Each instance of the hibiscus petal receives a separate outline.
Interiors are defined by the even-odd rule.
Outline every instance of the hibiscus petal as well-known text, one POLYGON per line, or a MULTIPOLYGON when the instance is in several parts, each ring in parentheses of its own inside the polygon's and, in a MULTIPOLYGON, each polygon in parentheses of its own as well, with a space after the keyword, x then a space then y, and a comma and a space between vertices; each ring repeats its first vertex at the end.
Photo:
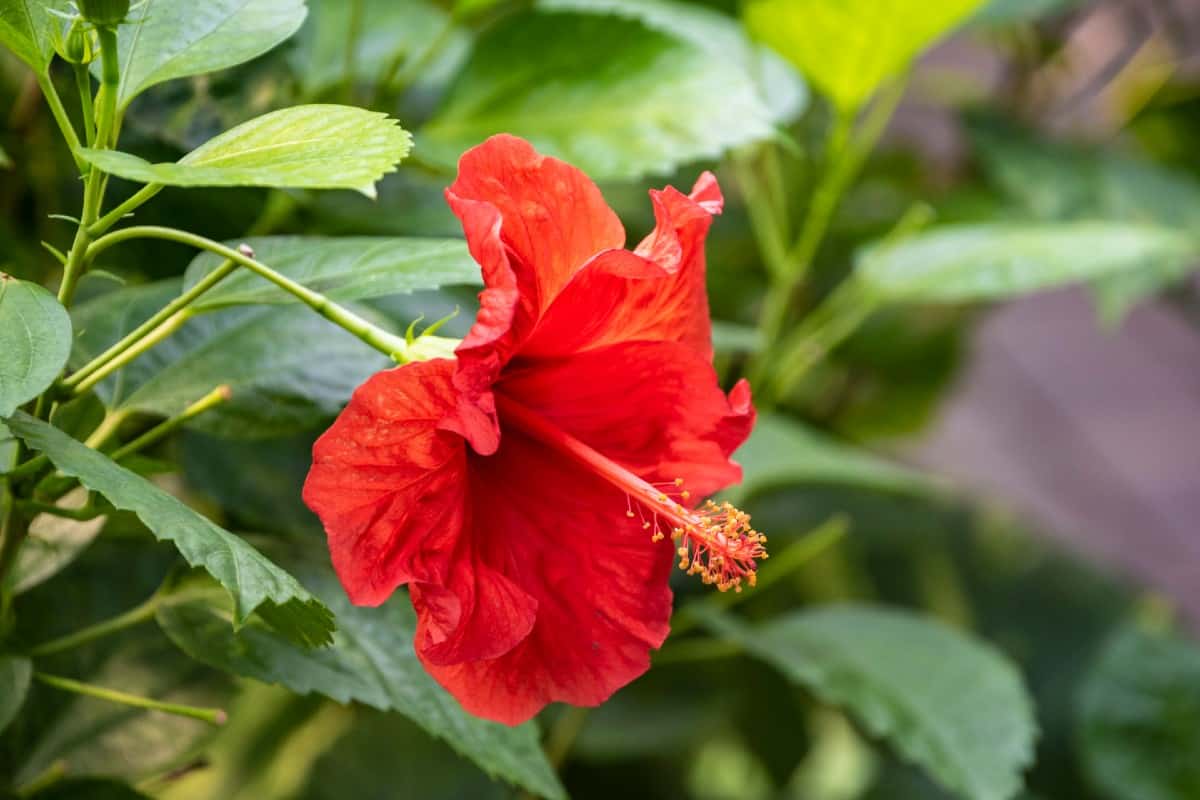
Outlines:
POLYGON ((700 177, 689 197, 671 187, 650 193, 657 222, 656 229, 634 251, 612 250, 600 254, 577 273, 548 309, 530 339, 520 347, 522 356, 552 358, 620 342, 641 340, 683 342, 711 360, 711 328, 705 282, 705 241, 712 215, 720 212, 723 201, 714 176, 706 172, 700 177))
POLYGON ((467 450, 463 439, 442 424, 455 413, 454 361, 442 359, 412 364, 376 374, 359 388, 342 414, 314 446, 312 467, 304 487, 304 501, 320 517, 326 530, 333 564, 350 599, 357 605, 379 605, 404 583, 418 584, 429 608, 421 635, 430 651, 448 657, 490 657, 506 651, 530 632, 537 602, 502 575, 480 563, 474 542, 464 535, 467 512, 467 450))
POLYGON ((534 411, 566 432, 650 482, 670 483, 679 477, 696 501, 741 479, 740 467, 728 458, 749 435, 755 416, 748 385, 743 380, 727 397, 718 386, 717 377, 708 359, 686 344, 674 342, 626 342, 586 351, 565 360, 514 362, 496 389, 534 411))
MULTIPOLYGON (((560 701, 578 705, 598 705, 649 667, 651 650, 660 646, 669 631, 672 596, 667 584, 675 553, 669 542, 653 543, 639 521, 625 517, 626 497, 617 489, 517 431, 507 430, 495 456, 470 458, 472 512, 469 537, 482 544, 482 560, 537 599, 537 617, 530 634, 509 651, 495 658, 450 663, 419 644, 418 653, 429 672, 473 714, 508 724, 524 722, 550 702, 560 701)), ((417 607, 423 618, 429 613, 421 587, 417 607)))

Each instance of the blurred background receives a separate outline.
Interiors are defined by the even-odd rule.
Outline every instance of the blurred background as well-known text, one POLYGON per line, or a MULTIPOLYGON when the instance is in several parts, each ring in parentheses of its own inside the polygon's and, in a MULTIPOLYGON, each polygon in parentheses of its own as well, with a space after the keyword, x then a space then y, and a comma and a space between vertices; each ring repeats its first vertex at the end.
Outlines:
MULTIPOLYGON (((795 608, 850 600, 915 609, 986 639, 1016 661, 1034 697, 1040 736, 1025 798, 1200 799, 1200 652, 1190 639, 1200 623, 1200 291, 1193 263, 1148 261, 1129 273, 989 302, 906 303, 875 312, 778 398, 741 455, 747 482, 735 493, 779 550, 808 536, 812 551, 784 584, 744 602, 746 616, 763 620, 795 608)), ((687 189, 701 169, 715 169, 728 200, 709 237, 708 254, 718 367, 726 381, 763 366, 760 320, 772 256, 755 201, 768 194, 790 233, 810 214, 834 113, 823 87, 804 80, 782 50, 757 76, 771 114, 762 135, 737 132, 746 112, 722 81, 750 46, 738 3, 473 2, 309 0, 309 18, 293 40, 241 68, 157 86, 130 108, 121 148, 155 161, 172 160, 234 124, 294 102, 343 101, 387 111, 416 133, 413 158, 381 184, 378 201, 347 193, 169 189, 137 215, 146 224, 179 222, 218 240, 265 234, 460 235, 442 197, 458 153, 490 133, 510 129, 593 174, 635 241, 654 225, 646 189, 669 183, 687 189), (658 150, 632 135, 622 148, 593 133, 629 106, 645 116, 658 150), (712 135, 662 141, 699 114, 712 135), (528 112, 546 104, 561 108, 568 127, 528 112), (671 83, 703 63, 692 85, 671 83)), ((850 271, 858 252, 904 225, 1078 221, 1154 223, 1200 237, 1200 8, 1193 0, 991 0, 917 58, 911 76, 868 103, 865 116, 894 94, 897 106, 838 205, 802 290, 789 300, 795 325, 850 271)), ((184 658, 155 630, 82 652, 71 666, 143 691, 227 705, 232 723, 215 734, 197 724, 76 699, 0 741, 0 765, 29 778, 60 762, 77 774, 121 777, 166 800, 513 797, 514 793, 402 718, 219 675, 184 658)), ((571 797, 865 800, 953 797, 849 718, 748 657, 707 658, 682 650, 584 718, 553 708, 541 721, 571 797)), ((18 276, 52 283, 58 266, 39 243, 61 242, 71 227, 48 216, 78 208, 79 180, 32 79, 16 59, 0 52, 0 267, 18 276)), ((265 440, 243 441, 192 430, 168 446, 183 467, 167 478, 176 490, 235 529, 273 540, 320 537, 320 527, 298 500, 310 447, 328 413, 265 440)), ((170 554, 146 547, 134 521, 116 522, 62 577, 25 595, 21 625, 51 634, 78 626, 66 611, 84 605, 98 620, 136 604, 157 586, 170 554)), ((460 336, 473 316, 473 287, 374 302, 397 326, 463 309, 445 330, 460 336)), ((168 243, 123 247, 105 269, 136 285, 182 274, 193 254, 168 243)), ((115 279, 91 275, 80 294, 102 297, 115 279)), ((1100 257, 1081 239, 1074 259, 1100 257)), ((902 2, 880 3, 880 15, 901 13, 902 2)), ((702 588, 680 582, 681 603, 702 588)))

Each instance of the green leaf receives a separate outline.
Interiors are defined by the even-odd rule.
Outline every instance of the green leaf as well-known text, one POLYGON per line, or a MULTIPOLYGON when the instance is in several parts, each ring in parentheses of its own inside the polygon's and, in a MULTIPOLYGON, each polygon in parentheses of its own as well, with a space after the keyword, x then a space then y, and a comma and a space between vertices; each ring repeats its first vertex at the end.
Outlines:
POLYGON ((159 540, 172 541, 190 565, 203 568, 227 589, 234 601, 233 624, 244 625, 254 611, 292 640, 309 645, 326 644, 334 627, 331 612, 293 578, 240 538, 223 529, 151 483, 40 420, 20 412, 9 420, 9 427, 31 447, 46 454, 61 472, 79 479, 84 486, 103 495, 118 509, 134 512, 159 540))
POLYGON ((752 34, 777 50, 805 74, 845 114, 859 110, 886 81, 904 72, 919 54, 981 7, 983 0, 945 0, 917 3, 906 0, 751 0, 744 8, 745 23, 752 34))
POLYGON ((943 625, 905 612, 864 607, 846 606, 794 613, 753 628, 726 614, 708 612, 707 626, 770 664, 826 702, 846 709, 872 734, 886 739, 901 755, 927 770, 949 789, 973 800, 1005 800, 1016 795, 1022 784, 1021 773, 1032 760, 1036 728, 1029 699, 1016 668, 998 652, 943 625))
POLYGON ((39 74, 47 74, 49 65, 54 55, 53 38, 55 28, 64 23, 49 11, 66 11, 68 4, 67 0, 0 0, 0 42, 39 74))
MULTIPOLYGON (((362 300, 458 284, 474 285, 480 283, 480 269, 461 239, 360 237, 328 238, 297 236, 279 236, 242 240, 254 250, 256 258, 281 273, 337 301, 362 300)), ((192 307, 199 311, 241 304, 296 303, 295 297, 253 273, 243 270, 232 274, 200 298, 192 307)), ((191 263, 184 277, 184 289, 193 286, 222 263, 222 258, 204 252, 191 263)))
POLYGON ((71 321, 66 311, 48 291, 35 284, 18 280, 0 272, 0 354, 0 418, 8 417, 21 405, 36 397, 52 384, 65 365, 70 352, 72 333, 71 321))
POLYGON ((1096 789, 1111 800, 1174 800, 1200 796, 1200 646, 1191 641, 1130 627, 1117 633, 1106 646, 1085 679, 1078 698, 1079 746, 1084 767, 1096 789))
POLYGON ((84 797, 88 800, 149 800, 148 796, 141 793, 131 786, 122 782, 95 778, 85 778, 51 784, 48 788, 28 796, 33 800, 79 800, 84 797))
POLYGON ((286 188, 352 189, 374 198, 376 182, 393 169, 411 150, 411 136, 384 114, 348 106, 328 105, 305 105, 280 110, 255 118, 217 136, 174 163, 152 164, 130 153, 82 148, 79 153, 89 162, 107 172, 133 181, 179 186, 262 186, 286 188))
POLYGON ((0 422, 0 476, 5 475, 15 464, 18 448, 18 443, 16 439, 2 422, 0 422))
MULTIPOLYGON (((45 582, 72 563, 98 536, 108 519, 103 515, 82 522, 49 514, 40 514, 32 520, 29 526, 29 536, 21 547, 15 566, 10 578, 13 594, 20 594, 45 582)), ((75 510, 85 505, 90 495, 83 489, 76 489, 57 501, 56 506, 75 510)))
POLYGON ((331 647, 320 650, 299 650, 270 630, 253 623, 236 632, 227 624, 227 612, 218 604, 202 601, 165 604, 158 614, 159 622, 170 638, 190 656, 218 668, 269 683, 282 685, 299 694, 319 693, 342 703, 356 701, 380 710, 400 712, 490 773, 545 797, 566 797, 539 746, 536 727, 530 723, 513 728, 477 718, 467 713, 425 672, 413 649, 415 617, 403 593, 379 608, 352 607, 334 576, 327 568, 311 567, 297 571, 332 608, 340 624, 331 647))
MULTIPOLYGON (((306 13, 305 0, 144 0, 131 15, 133 22, 118 27, 118 44, 121 79, 118 92, 118 105, 123 111, 134 97, 152 86, 169 80, 221 70, 246 62, 270 50, 291 36, 303 23, 306 13)), ((100 59, 92 67, 98 74, 100 59)))
MULTIPOLYGON (((337 413, 364 379, 391 363, 386 357, 303 306, 232 308, 200 315, 96 388, 109 408, 173 416, 221 384, 231 387, 231 400, 189 422, 189 427, 225 437, 266 438, 310 429, 337 413)), ((178 293, 179 281, 169 281, 109 293, 73 309, 80 334, 72 360, 78 366, 106 349, 178 293)))
POLYGON ((868 247, 858 258, 857 277, 886 300, 936 302, 959 302, 1003 299, 1071 283, 1105 277, 1163 261, 1186 261, 1197 253, 1192 240, 1177 232, 1157 225, 1110 222, 1073 222, 1054 224, 997 223, 936 228, 896 242, 868 247))
POLYGON ((0 734, 4 731, 17 715, 24 702, 30 683, 32 672, 32 665, 29 659, 23 657, 7 655, 0 655, 0 734))
POLYGON ((850 446, 785 416, 766 413, 759 418, 749 439, 737 452, 735 459, 744 466, 742 483, 725 492, 732 502, 741 503, 748 497, 767 489, 800 483, 815 483, 859 486, 870 489, 893 492, 925 494, 940 490, 935 480, 914 470, 891 463, 866 451, 850 446))
POLYGON ((714 10, 675 0, 538 0, 537 7, 547 11, 609 14, 638 21, 650 29, 664 33, 704 51, 719 59, 726 70, 740 69, 756 86, 774 121, 780 123, 793 119, 803 111, 808 101, 807 87, 798 73, 770 49, 750 41, 738 20, 714 10))
POLYGON ((705 50, 631 20, 609 15, 548 13, 513 14, 483 34, 437 115, 420 132, 424 154, 451 166, 462 151, 501 131, 525 137, 541 150, 571 162, 598 179, 619 179, 671 172, 680 165, 700 159, 719 157, 726 149, 773 135, 772 117, 752 80, 705 50))

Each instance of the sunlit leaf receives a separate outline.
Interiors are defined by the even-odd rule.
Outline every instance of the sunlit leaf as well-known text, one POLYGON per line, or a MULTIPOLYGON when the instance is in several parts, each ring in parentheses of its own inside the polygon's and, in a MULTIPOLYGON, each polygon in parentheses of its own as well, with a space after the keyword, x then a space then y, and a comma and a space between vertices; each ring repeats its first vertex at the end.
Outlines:
POLYGON ((82 148, 82 157, 105 171, 130 180, 177 186, 263 186, 289 188, 353 189, 373 198, 376 182, 393 169, 411 150, 411 136, 384 114, 354 107, 333 105, 305 105, 272 112, 242 124, 210 140, 175 163, 152 164, 130 153, 82 148))
MULTIPOLYGON (((49 64, 54 54, 52 39, 54 28, 63 24, 62 20, 49 11, 64 12, 68 7, 68 0, 0 0, 0 42, 38 73, 47 73, 49 64)), ((5 159, 0 157, 0 167, 5 159)))
POLYGON ((1084 766, 1098 792, 1111 800, 1171 800, 1200 796, 1200 646, 1191 641, 1130 627, 1114 635, 1089 673, 1079 695, 1080 751, 1084 766))
POLYGON ((599 180, 666 173, 689 161, 717 157, 732 147, 768 137, 773 131, 771 115, 752 81, 739 70, 731 70, 709 52, 632 20, 610 15, 551 13, 516 14, 486 31, 436 116, 420 131, 423 153, 451 167, 461 152, 495 133, 508 132, 529 139, 539 150, 568 160, 599 180))
POLYGON ((32 673, 32 665, 28 658, 17 656, 0 655, 0 732, 4 731, 16 716, 24 702, 25 696, 28 690, 32 673))
POLYGON ((1188 260, 1196 255, 1195 243, 1179 232, 1156 225, 1133 223, 1066 222, 1055 224, 996 223, 935 228, 891 244, 876 245, 865 250, 858 259, 857 277, 884 299, 906 301, 955 302, 1003 299, 1057 286, 1101 278, 1166 260, 1188 260))
MULTIPOLYGON (((471 258, 464 241, 457 239, 363 237, 324 238, 320 237, 282 236, 240 240, 252 248, 257 259, 283 274, 337 301, 370 299, 457 284, 479 284, 481 267, 471 258)), ((296 303, 295 298, 254 273, 243 270, 232 274, 200 298, 193 306, 197 311, 234 305, 263 303, 296 303)), ((198 256, 189 267, 184 278, 184 288, 191 287, 223 262, 218 256, 206 253, 198 256)))
POLYGON ((37 285, 0 273, 0 355, 0 418, 10 416, 16 408, 37 396, 54 381, 64 366, 70 353, 72 332, 71 321, 66 311, 49 292, 37 285))
MULTIPOLYGON (((304 0, 144 0, 131 15, 131 22, 118 27, 118 46, 121 75, 118 94, 118 105, 124 109, 133 98, 149 87, 168 80, 206 73, 238 65, 269 51, 292 35, 303 23, 306 12, 304 0)), ((99 71, 99 58, 92 68, 99 71)))
POLYGON ((713 631, 743 646, 749 653, 769 663, 826 702, 846 709, 871 734, 887 740, 900 754, 925 769, 948 788, 971 800, 1008 800, 1021 789, 1023 771, 1032 760, 1036 729, 1030 699, 1014 666, 998 652, 943 625, 905 612, 847 605, 794 613, 751 628, 730 615, 708 612, 706 622, 713 631))
POLYGON ((412 648, 416 620, 406 597, 400 595, 380 608, 352 607, 330 570, 313 567, 297 571, 331 607, 340 623, 331 647, 318 650, 300 650, 269 629, 252 623, 236 633, 227 622, 228 611, 210 601, 165 604, 157 618, 173 641, 194 658, 233 673, 284 686, 300 694, 318 693, 343 703, 354 701, 382 710, 398 711, 490 773, 549 798, 566 797, 539 746, 536 727, 531 723, 513 728, 480 719, 465 712, 425 671, 412 648))
POLYGON ((293 578, 240 538, 228 532, 151 483, 40 420, 20 412, 8 421, 9 427, 32 448, 46 454, 61 472, 79 479, 83 485, 107 498, 116 508, 134 512, 159 540, 172 541, 188 563, 206 570, 228 591, 234 602, 233 623, 241 626, 256 612, 291 640, 310 645, 326 644, 334 627, 331 612, 293 578))
POLYGON ((752 33, 793 63, 843 112, 852 112, 864 105, 881 85, 902 72, 923 51, 979 8, 984 0, 940 0, 936 2, 914 2, 910 0, 749 0, 744 9, 745 24, 752 33))

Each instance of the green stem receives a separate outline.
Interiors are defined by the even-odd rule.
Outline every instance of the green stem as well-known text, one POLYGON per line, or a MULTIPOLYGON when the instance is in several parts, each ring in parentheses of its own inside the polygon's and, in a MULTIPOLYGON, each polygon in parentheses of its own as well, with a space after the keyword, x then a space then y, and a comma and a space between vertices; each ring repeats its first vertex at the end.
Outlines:
POLYGON ((84 121, 85 139, 89 147, 94 146, 96 137, 95 116, 90 73, 86 64, 75 64, 73 67, 84 121))
POLYGON ((30 650, 30 655, 36 658, 45 657, 69 650, 139 625, 152 620, 161 602, 161 595, 155 594, 140 605, 115 617, 84 628, 62 637, 37 645, 30 650))
POLYGON ((135 226, 105 235, 92 244, 89 255, 93 256, 106 249, 127 240, 139 238, 154 238, 167 240, 215 253, 252 271, 295 297, 325 318, 354 335, 372 347, 402 363, 411 360, 413 353, 404 338, 383 330, 319 293, 281 274, 245 254, 202 236, 174 229, 154 226, 135 226))
POLYGON ((446 21, 424 50, 406 62, 400 72, 393 78, 388 74, 381 83, 389 84, 391 90, 396 93, 403 93, 420 75, 423 70, 451 39, 455 29, 455 19, 453 15, 448 15, 446 21))
POLYGON ((94 224, 89 227, 89 233, 93 238, 98 237, 107 231, 123 218, 154 197, 164 188, 164 184, 148 184, 108 213, 98 219, 94 224))
POLYGON ((221 385, 185 409, 179 414, 166 420, 114 451, 109 458, 119 463, 122 459, 141 451, 162 440, 191 420, 208 411, 228 401, 231 396, 231 389, 226 385, 221 385))
POLYGON ((364 0, 348 0, 350 8, 349 24, 347 30, 347 39, 345 47, 343 70, 343 95, 348 102, 353 101, 356 78, 356 60, 358 44, 362 32, 364 12, 364 0))
POLYGON ((199 720, 215 726, 223 725, 227 719, 226 713, 221 709, 196 707, 187 705, 162 702, 147 698, 43 673, 35 672, 34 678, 44 684, 65 691, 137 708, 158 711, 178 716, 199 720))
POLYGON ((787 267, 787 250, 783 236, 783 220, 771 198, 766 192, 750 158, 740 153, 734 155, 732 162, 751 223, 751 227, 763 259, 773 281, 784 280, 787 267))
POLYGON ((237 268, 237 263, 227 260, 218 267, 119 341, 63 381, 63 387, 73 388, 115 359, 166 323, 177 314, 187 308, 202 295, 229 275, 237 268))
POLYGON ((15 564, 17 555, 28 534, 28 521, 16 507, 15 501, 9 500, 4 511, 4 517, 0 525, 0 634, 4 633, 9 619, 11 598, 6 586, 9 573, 15 564))
POLYGON ((113 134, 117 123, 117 103, 120 79, 120 71, 116 29, 101 27, 98 30, 102 62, 101 105, 97 129, 96 147, 110 148, 116 145, 113 134))
POLYGON ((72 393, 77 396, 86 393, 110 375, 119 370, 171 335, 186 323, 191 315, 190 309, 185 308, 168 317, 154 329, 133 342, 117 355, 106 362, 71 388, 72 393))
POLYGON ((38 72, 36 78, 39 86, 63 137, 66 141, 71 151, 72 157, 81 173, 87 173, 89 166, 78 153, 81 145, 78 135, 72 124, 59 95, 48 75, 38 72))
POLYGON ((15 797, 24 800, 35 797, 40 793, 61 782, 68 774, 67 761, 60 759, 53 762, 44 770, 26 783, 15 790, 15 797))
POLYGON ((88 521, 96 518, 103 513, 89 505, 82 508, 74 509, 67 508, 53 504, 32 500, 18 500, 16 504, 19 509, 32 515, 44 513, 63 518, 78 521, 88 521))

